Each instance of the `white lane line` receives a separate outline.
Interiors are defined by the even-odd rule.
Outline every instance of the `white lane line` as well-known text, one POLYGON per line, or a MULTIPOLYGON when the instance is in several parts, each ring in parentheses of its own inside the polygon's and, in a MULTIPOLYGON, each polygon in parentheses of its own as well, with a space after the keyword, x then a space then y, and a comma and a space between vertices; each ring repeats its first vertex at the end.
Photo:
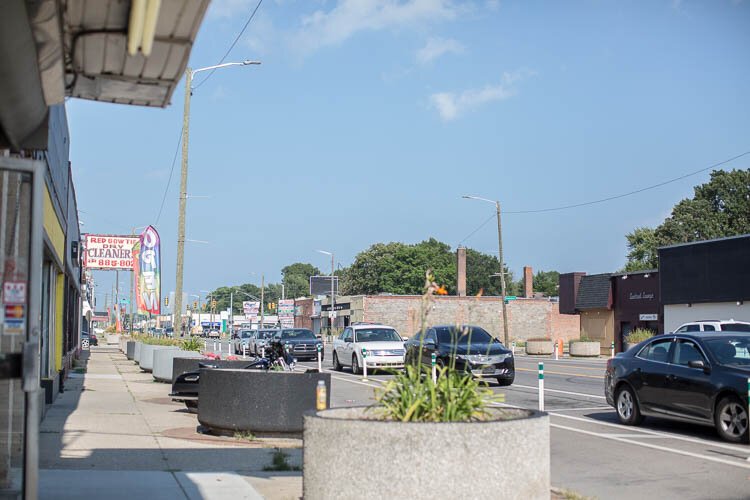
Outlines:
POLYGON ((556 412, 579 411, 602 410, 610 410, 613 408, 610 406, 598 406, 594 407, 576 407, 556 409, 552 409, 546 410, 549 412, 556 412))
POLYGON ((378 388, 382 387, 382 383, 377 385, 372 383, 366 382, 359 380, 352 380, 348 378, 340 377, 332 375, 331 378, 335 380, 338 380, 346 382, 351 383, 362 385, 374 388, 378 388))
MULTIPOLYGON (((584 397, 600 399, 606 399, 606 396, 601 396, 589 394, 567 391, 550 389, 545 386, 545 392, 552 392, 584 397)), ((517 384, 514 383, 510 386, 506 387, 506 389, 511 389, 515 387, 523 388, 528 389, 538 390, 538 386, 529 386, 517 384)))
POLYGON ((665 452, 713 462, 736 467, 746 469, 750 469, 750 463, 737 462, 720 458, 662 446, 649 443, 640 442, 610 434, 606 434, 570 427, 564 426, 557 424, 550 424, 551 427, 610 440, 643 447, 665 452))
POLYGON ((590 418, 585 418, 568 415, 564 415, 550 412, 550 414, 560 418, 582 422, 593 425, 598 425, 615 428, 621 431, 626 429, 631 432, 668 437, 672 439, 698 444, 710 447, 730 450, 746 456, 750 451, 747 447, 741 447, 729 444, 721 443, 698 438, 693 438, 684 436, 677 434, 635 427, 627 427, 621 424, 616 424, 598 421, 590 418))

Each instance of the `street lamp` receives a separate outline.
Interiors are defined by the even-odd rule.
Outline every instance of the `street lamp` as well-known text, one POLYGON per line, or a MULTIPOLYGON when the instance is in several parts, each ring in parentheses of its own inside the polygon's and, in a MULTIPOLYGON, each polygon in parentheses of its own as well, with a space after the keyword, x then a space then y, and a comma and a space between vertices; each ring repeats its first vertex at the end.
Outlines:
POLYGON ((331 307, 329 315, 329 336, 333 335, 333 326, 335 318, 335 299, 334 276, 335 267, 334 264, 334 253, 323 250, 315 250, 318 252, 327 255, 331 255, 331 307))
POLYGON ((499 201, 495 201, 480 197, 468 195, 464 195, 462 198, 482 201, 494 204, 496 208, 497 223, 498 231, 498 248, 500 268, 500 272, 498 273, 501 279, 502 316, 504 335, 504 342, 506 346, 509 345, 509 334, 507 318, 506 303, 506 285, 504 268, 502 239, 501 216, 501 209, 499 201))
POLYGON ((186 209, 188 166, 189 117, 192 88, 191 84, 194 75, 203 71, 214 70, 231 66, 259 65, 259 61, 246 60, 242 62, 232 62, 201 68, 196 70, 186 69, 186 79, 184 109, 183 115, 182 156, 181 176, 179 202, 176 267, 175 306, 175 324, 182 332, 182 320, 181 316, 182 300, 185 233, 185 213, 186 209))

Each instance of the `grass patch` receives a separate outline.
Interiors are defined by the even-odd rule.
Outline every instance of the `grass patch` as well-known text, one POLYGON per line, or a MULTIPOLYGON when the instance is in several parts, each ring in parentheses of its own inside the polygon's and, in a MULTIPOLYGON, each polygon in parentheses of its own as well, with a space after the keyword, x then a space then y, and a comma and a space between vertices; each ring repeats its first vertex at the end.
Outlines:
POLYGON ((291 465, 288 461, 289 455, 285 452, 278 448, 276 448, 273 454, 272 458, 272 462, 270 465, 264 466, 263 471, 297 471, 301 470, 299 466, 295 466, 291 465))
POLYGON ((255 436, 249 431, 238 431, 234 433, 234 438, 238 440, 250 441, 254 441, 255 440, 255 436))

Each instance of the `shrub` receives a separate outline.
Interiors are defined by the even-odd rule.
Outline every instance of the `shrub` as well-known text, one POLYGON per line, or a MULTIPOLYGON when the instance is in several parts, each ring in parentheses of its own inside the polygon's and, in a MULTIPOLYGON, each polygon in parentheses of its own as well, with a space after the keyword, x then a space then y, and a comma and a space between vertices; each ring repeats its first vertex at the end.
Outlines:
POLYGON ((597 339, 593 339, 585 336, 583 336, 578 339, 573 339, 569 341, 569 344, 580 342, 599 342, 601 341, 597 339))
POLYGON ((652 337, 654 334, 653 330, 642 328, 636 328, 629 333, 625 338, 626 342, 632 344, 636 344, 648 339, 652 337))
POLYGON ((204 344, 198 338, 194 337, 190 337, 182 340, 181 343, 181 349, 188 351, 200 352, 204 344))

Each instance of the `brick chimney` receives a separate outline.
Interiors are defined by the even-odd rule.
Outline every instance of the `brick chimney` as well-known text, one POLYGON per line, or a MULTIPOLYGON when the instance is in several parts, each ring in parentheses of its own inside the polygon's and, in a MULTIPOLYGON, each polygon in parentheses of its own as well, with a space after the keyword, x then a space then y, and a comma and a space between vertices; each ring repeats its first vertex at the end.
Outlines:
POLYGON ((523 270, 524 278, 524 298, 533 298, 533 269, 529 266, 524 266, 523 270))
POLYGON ((457 250, 457 296, 466 296, 466 247, 459 246, 457 250))

